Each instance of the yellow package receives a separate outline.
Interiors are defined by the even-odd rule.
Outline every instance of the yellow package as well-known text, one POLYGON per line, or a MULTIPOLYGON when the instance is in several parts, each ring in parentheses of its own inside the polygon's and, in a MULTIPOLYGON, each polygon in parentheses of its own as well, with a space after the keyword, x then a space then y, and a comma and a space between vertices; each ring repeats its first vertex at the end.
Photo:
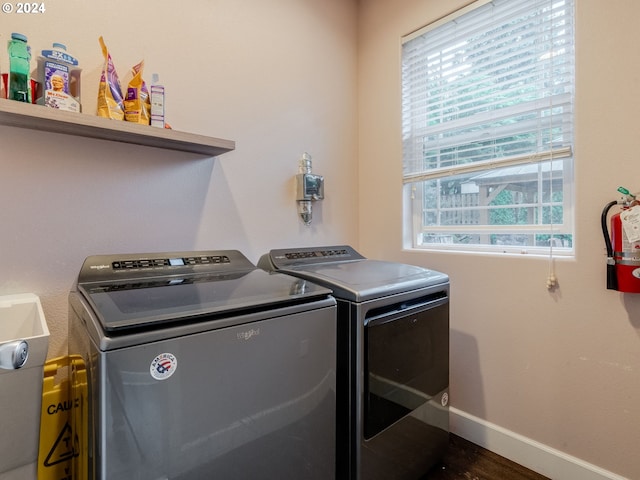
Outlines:
POLYGON ((97 115, 106 118, 121 120, 124 118, 124 108, 122 92, 118 76, 113 62, 102 37, 100 37, 99 42, 101 46, 104 58, 104 64, 100 81, 98 95, 98 106, 97 115))
POLYGON ((128 86, 126 97, 124 101, 124 109, 125 120, 131 122, 148 125, 150 124, 150 110, 151 106, 149 93, 145 83, 142 77, 142 73, 144 65, 144 61, 142 61, 132 68, 133 77, 128 86))

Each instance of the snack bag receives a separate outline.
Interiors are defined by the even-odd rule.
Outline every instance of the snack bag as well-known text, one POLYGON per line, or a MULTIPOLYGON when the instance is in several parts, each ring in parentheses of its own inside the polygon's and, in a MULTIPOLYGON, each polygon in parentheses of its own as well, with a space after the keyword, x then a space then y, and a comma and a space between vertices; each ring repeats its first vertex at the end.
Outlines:
POLYGON ((101 35, 99 39, 104 58, 104 64, 100 81, 98 96, 98 109, 97 114, 102 117, 120 120, 124 119, 124 109, 122 92, 118 76, 113 62, 101 35))
POLYGON ((142 61, 132 68, 133 77, 128 86, 126 98, 124 101, 124 110, 125 120, 131 122, 148 125, 150 124, 150 110, 151 106, 149 93, 146 85, 142 77, 142 73, 144 65, 144 61, 142 61))

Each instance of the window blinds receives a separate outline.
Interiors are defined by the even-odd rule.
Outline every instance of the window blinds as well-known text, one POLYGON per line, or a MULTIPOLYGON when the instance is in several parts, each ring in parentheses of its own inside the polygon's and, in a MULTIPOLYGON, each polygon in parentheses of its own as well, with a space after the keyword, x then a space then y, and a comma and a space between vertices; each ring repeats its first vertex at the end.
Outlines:
POLYGON ((489 165, 497 167, 545 160, 570 156, 573 138, 572 123, 574 74, 573 51, 573 0, 483 0, 466 8, 458 15, 447 17, 404 38, 402 49, 403 160, 405 183, 485 168, 489 165))

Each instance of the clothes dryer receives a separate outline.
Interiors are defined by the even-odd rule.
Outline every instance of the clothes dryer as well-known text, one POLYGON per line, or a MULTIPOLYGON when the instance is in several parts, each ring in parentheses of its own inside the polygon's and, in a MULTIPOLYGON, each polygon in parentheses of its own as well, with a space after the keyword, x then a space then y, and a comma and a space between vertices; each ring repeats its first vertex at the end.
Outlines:
POLYGON ((449 379, 449 277, 443 273, 405 264, 367 259, 348 245, 272 250, 261 257, 258 266, 266 270, 285 273, 330 288, 338 303, 337 328, 337 477, 341 479, 362 480, 419 479, 441 458, 447 449, 449 433, 448 393, 449 379))

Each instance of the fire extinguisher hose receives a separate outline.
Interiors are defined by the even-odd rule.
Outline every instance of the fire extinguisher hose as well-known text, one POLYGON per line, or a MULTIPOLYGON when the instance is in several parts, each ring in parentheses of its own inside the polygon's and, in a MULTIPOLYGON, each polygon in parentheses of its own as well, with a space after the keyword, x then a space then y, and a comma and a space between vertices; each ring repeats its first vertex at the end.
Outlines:
POLYGON ((607 289, 614 290, 618 289, 614 255, 613 248, 608 230, 607 221, 608 212, 613 206, 617 205, 617 201, 613 201, 608 203, 603 210, 601 217, 601 223, 607 254, 607 289))

